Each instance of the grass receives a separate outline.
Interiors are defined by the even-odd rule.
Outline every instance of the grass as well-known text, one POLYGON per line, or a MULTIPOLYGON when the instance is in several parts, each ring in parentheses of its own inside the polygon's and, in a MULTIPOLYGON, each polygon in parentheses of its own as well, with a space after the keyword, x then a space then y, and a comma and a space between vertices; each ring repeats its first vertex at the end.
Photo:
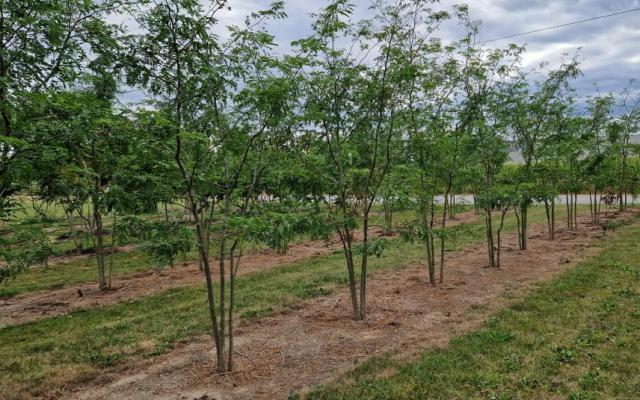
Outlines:
MULTIPOLYGON (((79 310, 66 315, 16 326, 0 329, 0 398, 17 398, 28 393, 38 394, 43 390, 47 390, 94 376, 100 370, 135 358, 150 357, 166 352, 177 343, 207 332, 209 324, 206 312, 206 299, 204 287, 174 289, 126 302, 88 310, 79 310)), ((331 255, 305 260, 288 266, 239 277, 237 296, 237 312, 243 319, 267 314, 279 309, 294 308, 303 300, 328 293, 346 285, 344 262, 340 252, 331 255)), ((369 270, 373 274, 382 269, 403 267, 424 260, 422 245, 393 240, 382 257, 373 259, 369 270)), ((449 242, 448 251, 482 241, 484 232, 483 225, 477 222, 467 230, 467 234, 449 242)), ((531 221, 543 219, 543 211, 537 209, 532 212, 531 221)), ((509 220, 506 229, 514 230, 514 220, 509 220)))
MULTIPOLYGON (((97 268, 94 256, 88 256, 79 258, 71 256, 67 261, 59 262, 46 268, 39 266, 28 270, 20 274, 14 279, 0 285, 0 298, 7 298, 30 292, 45 290, 59 289, 67 285, 73 285, 97 281, 97 268)), ((114 262, 113 277, 120 277, 158 267, 157 263, 149 256, 141 251, 133 251, 114 254, 114 262)), ((55 243, 55 250, 58 254, 63 251, 73 249, 73 244, 71 240, 65 240, 55 243)), ((394 219, 397 224, 410 220, 414 217, 410 211, 397 212, 394 219)), ((52 230, 56 227, 56 235, 67 232, 67 227, 63 222, 48 223, 46 227, 52 230)), ((177 266, 184 262, 197 262, 197 254, 195 250, 188 253, 184 258, 180 257, 177 262, 177 266)), ((372 224, 382 225, 384 219, 380 216, 372 219, 372 224)), ((265 245, 254 244, 248 250, 262 249, 265 245)), ((308 238, 300 238, 295 241, 304 241, 308 238)), ((217 245, 211 245, 215 249, 217 245)), ((25 223, 22 219, 21 223, 25 223)))
POLYGON ((595 257, 583 262, 554 281, 545 285, 522 301, 491 317, 482 329, 451 340, 447 348, 426 350, 417 362, 409 362, 383 357, 370 360, 336 383, 318 388, 308 395, 308 399, 527 399, 631 399, 640 397, 640 248, 638 244, 640 225, 620 227, 619 233, 604 243, 604 251, 595 257))
MULTIPOLYGON (((72 259, 70 261, 57 263, 46 268, 32 268, 19 274, 16 278, 0 285, 0 298, 6 298, 33 291, 59 289, 66 286, 90 282, 97 282, 97 269, 95 257, 87 257, 72 259)), ((114 254, 114 266, 113 275, 117 277, 154 268, 155 264, 151 258, 145 254, 137 251, 114 254)))
MULTIPOLYGON (((46 268, 40 265, 32 267, 17 276, 14 280, 10 280, 0 285, 0 298, 6 298, 33 291, 57 289, 67 285, 72 285, 91 282, 97 282, 97 267, 94 255, 76 257, 73 253, 75 246, 73 240, 67 238, 63 239, 59 238, 70 231, 65 217, 63 208, 57 203, 50 204, 45 210, 47 218, 45 220, 31 207, 31 200, 26 197, 18 197, 21 207, 10 221, 0 222, 0 237, 11 235, 12 228, 23 229, 39 228, 46 231, 52 243, 54 256, 67 258, 63 261, 58 261, 46 268)), ((151 269, 158 267, 158 263, 143 252, 133 251, 125 253, 115 253, 114 258, 114 266, 113 275, 117 277, 151 269)), ((197 255, 194 249, 183 258, 178 258, 177 263, 197 261, 197 255)), ((172 217, 177 220, 183 217, 181 210, 178 206, 172 206, 169 211, 172 217)), ((162 212, 141 215, 147 219, 154 219, 165 218, 162 212)), ((82 221, 75 215, 76 229, 84 230, 82 221)), ((107 231, 111 229, 111 219, 106 217, 104 226, 107 231)), ((91 240, 86 237, 82 240, 85 248, 92 246, 91 240)), ((110 237, 107 237, 105 251, 109 253, 110 237)), ((85 205, 85 212, 89 213, 89 205, 85 205)))

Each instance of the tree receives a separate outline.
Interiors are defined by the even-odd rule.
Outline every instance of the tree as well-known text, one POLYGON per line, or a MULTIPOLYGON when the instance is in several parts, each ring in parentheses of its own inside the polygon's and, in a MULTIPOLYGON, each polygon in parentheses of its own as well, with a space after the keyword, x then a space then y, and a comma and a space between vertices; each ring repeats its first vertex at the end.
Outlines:
POLYGON ((489 257, 493 258, 490 262, 490 267, 501 268, 502 233, 504 226, 504 221, 507 213, 513 207, 518 207, 523 198, 517 186, 510 184, 496 184, 488 190, 485 190, 478 194, 477 199, 479 204, 483 209, 498 210, 500 214, 500 222, 496 231, 497 241, 494 251, 489 252, 489 257))
POLYGON ((629 189, 629 158, 632 148, 630 141, 631 135, 640 130, 640 94, 633 97, 632 88, 635 82, 633 79, 627 88, 623 89, 619 119, 616 124, 615 136, 611 138, 617 147, 620 159, 619 186, 618 199, 619 197, 619 210, 624 211, 627 206, 627 193, 629 189))
POLYGON ((280 65, 269 51, 274 45, 272 36, 261 28, 264 21, 284 17, 282 2, 276 2, 269 9, 253 13, 247 17, 244 27, 229 27, 230 39, 222 44, 213 32, 217 13, 225 7, 226 1, 200 3, 189 0, 174 1, 160 1, 138 13, 137 18, 143 29, 131 51, 129 82, 145 87, 155 98, 156 112, 142 114, 139 128, 152 132, 149 145, 157 150, 158 160, 163 163, 172 161, 174 172, 167 177, 176 179, 175 195, 183 198, 195 229, 198 253, 205 277, 209 312, 217 355, 217 370, 222 372, 233 367, 233 306, 235 278, 239 261, 241 240, 249 234, 238 227, 251 227, 246 224, 233 222, 245 217, 251 209, 250 204, 256 197, 259 180, 266 168, 275 159, 266 153, 271 149, 278 148, 278 143, 287 132, 281 124, 287 103, 289 80, 276 75, 280 65), (218 233, 219 300, 216 306, 212 270, 209 257, 212 228, 218 233), (227 365, 225 359, 227 334, 229 338, 227 365), (227 271, 227 259, 231 262, 227 271))
POLYGON ((311 37, 294 42, 301 53, 309 55, 302 61, 307 67, 304 104, 304 119, 310 126, 309 132, 317 138, 313 142, 322 146, 321 156, 326 160, 323 179, 328 190, 324 202, 331 217, 331 221, 342 243, 348 275, 353 317, 364 320, 366 313, 366 287, 368 255, 376 245, 370 245, 369 230, 369 215, 392 162, 392 142, 399 133, 396 119, 402 104, 399 94, 410 74, 411 67, 401 55, 402 49, 417 34, 405 21, 431 14, 427 1, 401 1, 390 7, 379 2, 373 3, 377 13, 375 19, 356 22, 352 20, 353 6, 343 0, 333 1, 316 16, 311 37), (361 245, 360 276, 357 280, 354 254, 354 235, 358 220, 362 221, 363 240, 361 245))
POLYGON ((583 126, 583 135, 587 141, 587 158, 584 160, 585 164, 586 182, 589 186, 590 204, 592 222, 598 224, 601 204, 599 195, 601 196, 607 185, 607 179, 604 174, 607 159, 607 155, 609 148, 607 140, 607 131, 612 118, 611 113, 614 102, 614 97, 610 95, 602 96, 598 95, 589 98, 587 101, 587 107, 588 115, 583 126))
POLYGON ((117 53, 118 28, 103 19, 108 13, 125 8, 127 3, 118 0, 96 1, 74 0, 54 0, 45 2, 33 0, 16 1, 12 0, 0 0, 0 105, 0 112, 2 119, 2 132, 0 136, 0 205, 3 214, 9 212, 11 204, 9 197, 28 184, 28 159, 34 158, 33 137, 23 135, 25 128, 32 120, 28 118, 20 110, 33 100, 32 95, 74 85, 87 69, 103 56, 117 53))
POLYGON ((509 91, 510 86, 519 73, 518 66, 523 49, 514 45, 507 48, 490 51, 476 48, 474 44, 474 38, 478 31, 478 25, 467 20, 466 25, 469 33, 466 40, 466 48, 464 52, 464 98, 462 106, 466 108, 469 122, 469 139, 467 152, 480 171, 481 180, 476 195, 477 204, 484 214, 487 240, 487 252, 490 267, 496 267, 495 244, 492 211, 492 202, 482 200, 490 198, 497 176, 508 157, 507 145, 508 117, 507 105, 512 101, 509 91))
MULTIPOLYGON (((531 85, 526 74, 522 74, 519 80, 512 84, 510 90, 511 101, 507 103, 510 119, 510 126, 513 132, 515 141, 522 154, 524 161, 522 178, 529 182, 533 182, 533 168, 540 156, 540 149, 544 141, 545 136, 549 131, 549 125, 553 120, 553 116, 562 111, 564 107, 563 98, 563 93, 569 89, 568 83, 570 79, 574 78, 580 74, 579 62, 574 58, 567 62, 563 61, 558 69, 549 71, 546 80, 531 85)), ((521 223, 520 246, 523 251, 527 249, 528 209, 534 199, 522 202, 520 211, 521 223)))
POLYGON ((132 173, 131 157, 134 137, 129 120, 112 109, 112 99, 96 97, 95 88, 91 87, 84 90, 55 92, 41 95, 30 95, 30 101, 21 111, 31 116, 32 120, 26 127, 20 125, 23 137, 32 137, 31 154, 38 155, 30 160, 35 169, 32 177, 37 183, 38 195, 49 202, 58 201, 68 211, 75 211, 84 221, 93 241, 97 265, 99 289, 111 288, 111 274, 112 264, 107 265, 104 220, 105 215, 118 209, 118 195, 127 192, 116 190, 120 176, 132 173), (87 204, 91 210, 85 213, 87 204))

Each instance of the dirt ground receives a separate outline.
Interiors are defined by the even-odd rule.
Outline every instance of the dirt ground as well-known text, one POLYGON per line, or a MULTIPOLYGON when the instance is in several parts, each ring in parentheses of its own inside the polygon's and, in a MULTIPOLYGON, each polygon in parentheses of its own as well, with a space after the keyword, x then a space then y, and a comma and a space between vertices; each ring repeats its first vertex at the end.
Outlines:
MULTIPOLYGON (((196 262, 159 271, 153 270, 115 278, 113 290, 100 291, 95 283, 89 283, 73 285, 59 289, 28 293, 6 299, 0 299, 0 327, 24 323, 67 313, 80 308, 87 309, 133 299, 141 296, 153 294, 172 288, 204 284, 204 278, 196 262)), ((325 255, 341 248, 340 242, 335 238, 328 242, 322 240, 291 244, 286 254, 280 254, 268 248, 242 257, 239 275, 275 268, 313 257, 325 255)), ((450 226, 473 221, 477 216, 472 212, 458 214, 456 220, 447 222, 450 226)), ((382 234, 380 227, 371 227, 372 234, 378 236, 382 234)), ((218 274, 217 260, 212 265, 214 277, 218 274)), ((361 239, 362 232, 356 232, 355 239, 361 239)))
MULTIPOLYGON (((515 301, 538 283, 552 278, 572 267, 580 260, 596 254, 600 249, 592 247, 603 235, 602 227, 589 225, 583 217, 578 232, 570 232, 560 228, 555 241, 548 241, 544 224, 531 225, 528 251, 518 251, 516 234, 505 235, 502 269, 487 268, 484 244, 447 254, 445 284, 434 288, 428 286, 424 266, 416 265, 402 269, 380 272, 369 281, 368 318, 364 323, 350 319, 350 307, 346 291, 308 301, 298 310, 251 321, 239 327, 235 341, 237 347, 235 372, 224 375, 215 374, 212 339, 204 336, 145 364, 109 372, 98 382, 89 383, 66 395, 70 399, 235 399, 278 399, 334 379, 368 358, 389 352, 403 358, 414 357, 427 346, 444 345, 453 336, 480 326, 488 315, 515 301)), ((628 218, 628 213, 616 218, 628 218)))

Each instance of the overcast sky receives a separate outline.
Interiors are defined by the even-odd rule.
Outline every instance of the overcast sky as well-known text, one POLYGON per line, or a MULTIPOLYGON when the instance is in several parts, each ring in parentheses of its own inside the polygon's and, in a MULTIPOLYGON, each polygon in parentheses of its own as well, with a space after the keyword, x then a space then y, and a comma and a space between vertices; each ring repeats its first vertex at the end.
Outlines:
MULTIPOLYGON (((501 47, 509 43, 526 44, 527 50, 524 60, 525 68, 533 68, 543 61, 549 61, 552 66, 557 66, 563 54, 575 55, 578 50, 582 60, 581 67, 584 74, 573 83, 580 97, 584 97, 595 93, 594 82, 602 92, 619 92, 633 78, 640 80, 640 11, 514 38, 487 43, 486 46, 501 47)), ((482 28, 478 39, 482 41, 523 32, 640 7, 640 0, 473 0, 468 2, 472 18, 482 21, 482 28)), ((285 0, 288 18, 269 27, 284 52, 291 41, 306 36, 310 30, 311 18, 308 13, 317 11, 326 4, 326 0, 285 0)), ((220 25, 239 24, 249 12, 267 7, 270 0, 229 0, 230 10, 220 14, 220 25)), ((454 23, 442 25, 440 35, 445 41, 459 39, 454 23)), ((371 15, 369 0, 352 0, 358 16, 371 15)), ((443 0, 435 7, 451 10, 451 6, 460 2, 453 0, 443 0)), ((640 81, 635 85, 640 87, 640 81)))

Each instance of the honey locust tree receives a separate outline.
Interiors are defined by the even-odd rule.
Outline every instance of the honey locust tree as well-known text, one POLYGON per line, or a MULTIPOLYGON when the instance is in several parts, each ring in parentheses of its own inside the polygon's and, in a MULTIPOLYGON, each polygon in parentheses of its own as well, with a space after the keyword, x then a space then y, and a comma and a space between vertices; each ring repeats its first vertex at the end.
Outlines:
POLYGON ((0 151, 0 215, 11 211, 11 196, 29 184, 29 157, 35 157, 36 144, 33 137, 24 135, 23 127, 32 121, 19 111, 34 99, 29 96, 53 90, 73 86, 92 64, 105 55, 113 56, 118 53, 118 38, 120 34, 118 27, 107 22, 104 16, 128 6, 126 1, 112 0, 101 1, 87 0, 53 0, 49 1, 25 0, 0 0, 0 112, 1 116, 0 151))
POLYGON ((607 139, 607 135, 612 118, 612 111, 615 101, 611 94, 599 95, 592 96, 587 99, 587 115, 585 116, 582 134, 586 141, 586 158, 583 160, 585 177, 585 183, 588 188, 590 200, 590 208, 591 218, 593 223, 598 223, 601 206, 601 198, 609 182, 606 176, 609 152, 609 143, 607 139))
MULTIPOLYGON (((571 90, 569 85, 570 81, 581 73, 577 59, 573 58, 568 61, 563 60, 561 64, 557 69, 548 71, 544 79, 538 82, 532 82, 529 74, 521 73, 520 78, 510 85, 510 93, 511 101, 505 104, 510 118, 510 128, 513 134, 514 142, 520 150, 524 161, 521 176, 527 187, 535 184, 535 174, 534 167, 541 157, 541 149, 545 142, 545 137, 551 130, 555 116, 564 109, 564 95, 571 90)), ((523 201, 520 208, 521 227, 519 244, 522 251, 527 249, 528 210, 534 199, 534 194, 532 192, 530 201, 523 201)))
POLYGON ((282 2, 274 2, 270 8, 249 14, 243 26, 228 26, 229 39, 223 42, 215 33, 218 13, 226 7, 226 1, 202 2, 182 0, 178 1, 155 1, 135 14, 143 32, 135 38, 131 53, 129 83, 144 87, 153 97, 156 110, 140 120, 142 128, 155 132, 148 145, 157 149, 159 163, 171 162, 174 171, 169 177, 177 177, 176 196, 183 198, 183 203, 190 216, 196 235, 198 253, 206 283, 211 332, 215 342, 218 371, 223 372, 232 368, 233 306, 235 275, 237 269, 239 239, 249 234, 236 227, 250 228, 253 224, 240 223, 237 219, 246 217, 257 194, 258 183, 265 169, 275 158, 266 154, 268 149, 278 148, 275 143, 284 129, 280 129, 290 80, 279 75, 278 63, 271 53, 274 38, 263 29, 265 21, 284 17, 282 2), (216 230, 218 238, 218 290, 216 295, 209 257, 211 230, 216 230), (229 336, 229 356, 225 364, 226 336, 229 336))
MULTIPOLYGON (((461 53, 464 94, 460 101, 460 107, 464 107, 468 124, 468 146, 465 152, 477 169, 474 173, 480 180, 480 184, 476 186, 475 199, 492 198, 493 187, 497 184, 496 178, 508 157, 507 134, 508 125, 506 112, 506 105, 510 100, 507 89, 517 76, 522 48, 512 45, 504 49, 486 50, 475 45, 475 37, 478 32, 478 24, 466 18, 464 23, 468 33, 461 53)), ((497 263, 495 248, 494 223, 492 215, 492 201, 479 201, 477 204, 484 214, 487 243, 487 252, 490 266, 495 267, 497 263)))
POLYGON ((353 6, 344 0, 338 0, 331 3, 315 16, 312 36, 294 42, 301 54, 306 54, 304 61, 305 67, 304 115, 307 131, 318 139, 314 142, 322 147, 320 153, 326 162, 323 171, 326 190, 323 200, 343 247, 347 271, 353 318, 364 319, 366 314, 366 284, 368 257, 378 246, 369 237, 369 218, 372 207, 378 196, 381 185, 391 165, 392 143, 399 133, 396 116, 403 105, 401 94, 408 76, 408 67, 400 54, 412 32, 406 23, 414 12, 426 12, 426 8, 415 6, 426 2, 400 1, 389 7, 381 2, 373 2, 376 15, 372 20, 354 21, 353 6), (354 236, 358 222, 362 223, 363 241, 356 252, 354 236), (356 263, 358 251, 361 255, 358 279, 356 263))
POLYGON ((105 218, 108 214, 116 215, 117 209, 124 205, 123 200, 128 190, 118 190, 119 181, 126 182, 134 171, 132 167, 133 150, 136 145, 129 119, 113 108, 113 98, 96 95, 96 85, 90 85, 84 89, 50 92, 46 94, 31 94, 29 103, 25 103, 21 111, 29 115, 31 122, 21 127, 22 134, 34 138, 29 152, 31 164, 35 171, 31 177, 35 181, 36 194, 47 201, 61 203, 65 209, 75 211, 85 223, 94 247, 97 265, 99 289, 108 289, 111 285, 112 262, 107 262, 105 218))
POLYGON ((626 209, 628 200, 627 195, 629 191, 630 170, 629 163, 630 156, 633 154, 633 144, 630 143, 631 136, 640 130, 640 94, 636 92, 634 97, 633 87, 636 81, 632 80, 627 88, 622 91, 619 103, 619 120, 617 123, 618 129, 614 138, 612 138, 618 152, 620 161, 619 176, 619 189, 618 193, 619 199, 619 210, 622 211, 626 209))

